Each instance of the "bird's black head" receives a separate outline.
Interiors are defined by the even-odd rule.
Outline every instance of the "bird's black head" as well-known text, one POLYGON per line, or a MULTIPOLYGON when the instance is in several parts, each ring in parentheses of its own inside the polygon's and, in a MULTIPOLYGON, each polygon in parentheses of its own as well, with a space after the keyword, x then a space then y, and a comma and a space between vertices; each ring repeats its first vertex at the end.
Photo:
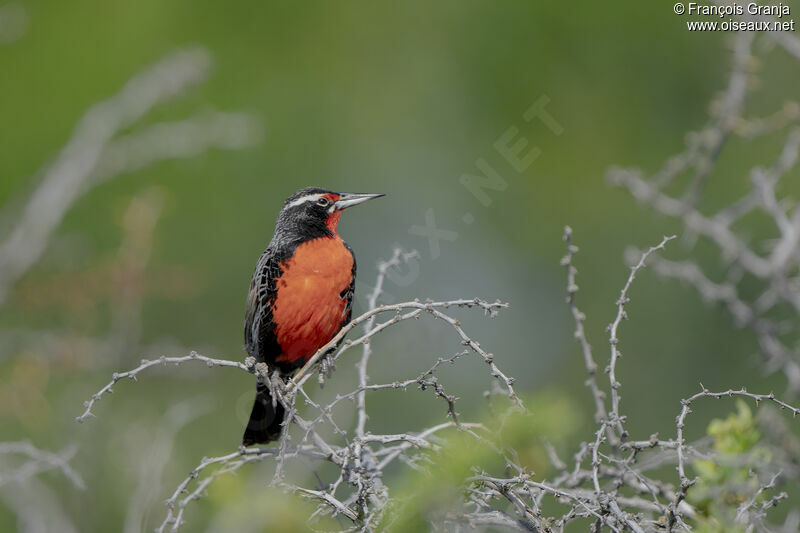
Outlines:
POLYGON ((378 194, 339 193, 315 187, 307 187, 296 192, 287 198, 279 215, 276 226, 276 237, 293 240, 302 240, 324 236, 335 236, 337 224, 342 211, 347 208, 384 195, 378 194))

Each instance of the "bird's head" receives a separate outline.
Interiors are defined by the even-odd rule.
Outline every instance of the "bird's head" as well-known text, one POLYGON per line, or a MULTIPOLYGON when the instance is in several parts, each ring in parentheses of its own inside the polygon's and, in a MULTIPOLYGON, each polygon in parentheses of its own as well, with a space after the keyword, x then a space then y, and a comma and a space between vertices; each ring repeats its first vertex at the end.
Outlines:
POLYGON ((383 194, 340 193, 313 187, 309 187, 297 191, 286 199, 278 218, 278 230, 287 230, 295 234, 311 237, 316 236, 320 232, 335 235, 338 221, 343 210, 371 199, 380 197, 385 195, 383 194))

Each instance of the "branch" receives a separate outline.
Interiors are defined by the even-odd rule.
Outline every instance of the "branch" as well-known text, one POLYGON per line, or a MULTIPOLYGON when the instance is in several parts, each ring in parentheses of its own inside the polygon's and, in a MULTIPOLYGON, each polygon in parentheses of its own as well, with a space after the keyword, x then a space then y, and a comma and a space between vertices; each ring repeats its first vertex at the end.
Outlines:
POLYGON ((611 411, 609 415, 609 422, 614 424, 619 438, 625 440, 626 434, 622 426, 622 422, 619 411, 619 406, 621 398, 618 392, 620 384, 616 377, 616 362, 621 355, 618 348, 618 340, 617 332, 622 320, 628 317, 623 307, 629 302, 628 292, 638 271, 643 268, 648 257, 657 250, 663 250, 667 242, 674 239, 674 236, 664 237, 658 245, 650 248, 642 254, 638 262, 631 267, 630 273, 617 301, 617 314, 614 320, 609 326, 609 341, 611 352, 608 370, 611 393, 611 411))
POLYGON ((567 268, 567 301, 576 326, 574 336, 580 344, 588 377, 585 383, 590 390, 595 404, 595 421, 599 423, 606 417, 605 394, 597 385, 596 378, 597 365, 593 358, 591 348, 584 331, 583 324, 586 317, 578 308, 576 302, 576 295, 579 289, 576 280, 577 270, 572 261, 579 248, 572 243, 572 230, 569 226, 565 226, 563 239, 567 245, 567 254, 561 259, 561 265, 567 268))
POLYGON ((80 423, 93 416, 92 409, 95 403, 105 395, 113 392, 112 387, 119 381, 127 378, 136 381, 139 373, 154 366, 179 365, 191 361, 199 361, 203 362, 210 367, 218 366, 227 367, 234 367, 252 374, 255 373, 254 365, 250 365, 243 363, 221 359, 211 358, 192 351, 188 356, 170 357, 163 356, 154 360, 142 360, 139 366, 126 372, 114 373, 110 382, 102 388, 84 403, 85 410, 81 415, 77 416, 75 420, 80 423))
POLYGON ((19 442, 0 442, 0 455, 24 455, 30 460, 11 472, 0 472, 0 486, 13 482, 21 482, 43 471, 57 469, 78 489, 85 489, 85 483, 79 474, 69 465, 69 461, 77 451, 77 447, 71 445, 59 454, 46 451, 37 448, 27 441, 19 442))
POLYGON ((78 122, 70 138, 53 163, 43 171, 44 177, 31 196, 6 240, 0 243, 0 305, 4 301, 12 285, 40 258, 52 236, 68 211, 80 196, 103 179, 109 179, 123 172, 129 172, 163 159, 192 156, 212 147, 235 149, 250 145, 260 138, 260 127, 249 117, 239 114, 212 113, 179 122, 156 124, 139 133, 132 133, 114 140, 117 135, 133 125, 155 107, 184 93, 207 78, 211 63, 208 51, 203 48, 186 48, 170 54, 154 65, 131 78, 117 94, 90 107, 78 122))

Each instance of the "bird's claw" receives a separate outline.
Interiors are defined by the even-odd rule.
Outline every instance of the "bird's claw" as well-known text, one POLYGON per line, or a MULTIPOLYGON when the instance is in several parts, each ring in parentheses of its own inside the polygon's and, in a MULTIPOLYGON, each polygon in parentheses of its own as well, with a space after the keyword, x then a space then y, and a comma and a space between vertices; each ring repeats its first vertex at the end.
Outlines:
POLYGON ((332 348, 324 353, 320 360, 320 367, 318 375, 318 382, 320 387, 324 387, 325 380, 330 377, 335 369, 335 365, 333 357, 336 348, 332 348))

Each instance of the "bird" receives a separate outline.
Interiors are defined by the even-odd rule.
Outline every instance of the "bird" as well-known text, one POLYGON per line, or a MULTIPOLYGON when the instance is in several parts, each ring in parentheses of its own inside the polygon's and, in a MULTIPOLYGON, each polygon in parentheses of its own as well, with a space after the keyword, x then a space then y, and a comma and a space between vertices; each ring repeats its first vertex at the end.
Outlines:
MULTIPOLYGON (((246 352, 258 363, 266 363, 270 376, 274 371, 285 381, 314 355, 317 350, 329 342, 351 319, 356 277, 356 262, 354 252, 338 233, 337 226, 342 210, 385 195, 335 192, 317 187, 307 187, 297 191, 285 200, 277 218, 273 237, 257 262, 248 290, 244 326, 244 344, 246 352)), ((268 443, 279 439, 286 412, 282 404, 274 400, 267 385, 258 381, 254 405, 242 439, 243 446, 268 443)))

